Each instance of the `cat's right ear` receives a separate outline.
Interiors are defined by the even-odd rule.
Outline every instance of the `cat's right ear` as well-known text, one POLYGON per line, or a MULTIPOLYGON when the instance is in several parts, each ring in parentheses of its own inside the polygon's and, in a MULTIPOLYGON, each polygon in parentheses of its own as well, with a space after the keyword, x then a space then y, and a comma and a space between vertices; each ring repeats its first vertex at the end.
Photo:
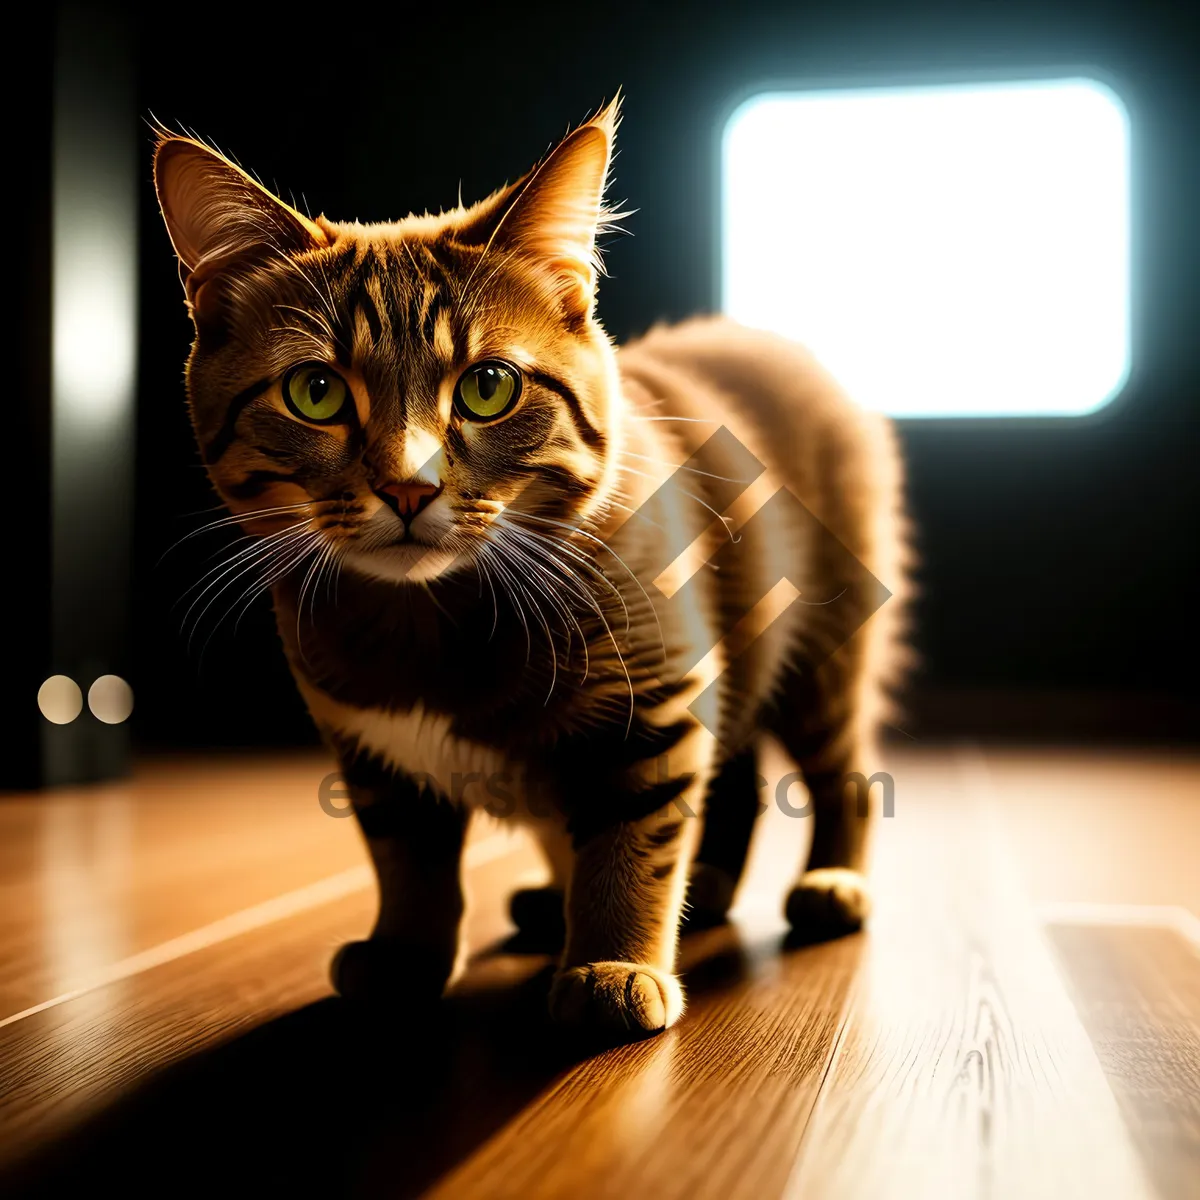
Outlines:
POLYGON ((241 268, 277 256, 298 253, 328 245, 328 238, 319 226, 261 186, 243 170, 206 145, 189 138, 170 136, 160 139, 154 158, 154 178, 160 209, 179 260, 180 275, 192 315, 197 321, 218 318, 224 300, 219 282, 241 268))

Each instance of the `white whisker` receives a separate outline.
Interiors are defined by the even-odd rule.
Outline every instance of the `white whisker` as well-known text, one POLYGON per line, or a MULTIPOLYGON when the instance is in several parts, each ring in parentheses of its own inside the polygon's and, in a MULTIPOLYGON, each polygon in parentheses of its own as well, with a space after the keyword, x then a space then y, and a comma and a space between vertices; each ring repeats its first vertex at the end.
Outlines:
MULTIPOLYGON (((629 704, 626 727, 626 735, 627 737, 631 729, 635 706, 635 694, 631 677, 622 652, 620 645, 607 620, 602 610, 592 597, 592 608, 602 625, 603 625, 616 654, 617 660, 622 672, 629 692, 629 704)), ((656 622, 658 621, 657 612, 654 612, 656 622)), ((520 515, 528 516, 532 514, 525 513, 520 515)), ((584 532, 576 529, 576 532, 584 532)), ((652 604, 650 609, 654 611, 652 604)), ((650 602, 648 596, 646 601, 650 602)), ((627 620, 629 614, 626 612, 627 620)), ((661 626, 660 628, 660 639, 661 637, 661 626)))
MULTIPOLYGON (((268 516, 297 511, 317 502, 311 500, 300 503, 256 510, 246 513, 229 515, 207 523, 183 536, 174 543, 160 556, 158 563, 179 546, 189 540, 206 532, 233 524, 262 519, 268 516)), ((217 507, 225 508, 223 504, 217 507)))
POLYGON ((619 554, 600 538, 578 526, 550 518, 543 517, 521 510, 519 516, 549 524, 586 538, 600 547, 617 561, 640 591, 654 617, 655 623, 658 629, 659 640, 665 656, 665 640, 657 610, 641 581, 619 554))
MULTIPOLYGON (((268 570, 282 558, 286 557, 295 546, 303 543, 306 538, 320 536, 304 527, 283 531, 287 535, 269 543, 265 538, 263 545, 257 548, 259 553, 250 557, 211 597, 194 620, 188 640, 189 652, 195 635, 203 621, 204 617, 217 599, 239 580, 263 566, 268 570)), ((215 623, 201 651, 201 661, 213 635, 238 602, 236 600, 215 623)), ((193 609, 202 597, 203 593, 193 603, 193 609)))
POLYGON ((182 602, 196 588, 201 588, 185 612, 181 625, 186 626, 190 614, 205 595, 235 568, 244 567, 265 556, 269 556, 277 546, 304 527, 293 526, 262 538, 255 539, 252 545, 242 549, 207 572, 184 592, 177 604, 182 602))
MULTIPOLYGON (((522 546, 522 538, 528 533, 510 525, 503 525, 498 521, 493 525, 499 540, 503 542, 510 553, 533 572, 532 582, 547 598, 556 612, 564 618, 564 628, 567 638, 566 657, 569 666, 572 641, 571 630, 567 622, 574 626, 579 635, 585 663, 584 679, 587 678, 589 663, 586 635, 568 604, 555 594, 550 585, 560 582, 546 564, 547 557, 552 565, 562 567, 551 556, 542 551, 539 555, 542 561, 532 558, 528 550, 541 550, 531 538, 522 546)), ((595 599, 568 584, 568 590, 580 599, 594 607, 595 599)))
POLYGON ((673 464, 664 460, 626 450, 621 450, 622 455, 663 466, 669 467, 672 473, 677 470, 683 470, 720 481, 750 485, 754 480, 732 478, 701 470, 697 468, 689 467, 684 464, 673 464))
MULTIPOLYGON (((713 515, 722 525, 731 541, 735 543, 740 539, 734 536, 732 529, 732 521, 718 512, 702 498, 682 488, 676 488, 680 493, 694 500, 713 515)), ((663 485, 671 481, 669 479, 661 480, 650 474, 622 464, 619 469, 645 478, 663 485)))
POLYGON ((512 578, 494 545, 485 544, 480 545, 480 553, 490 561, 505 592, 511 602, 524 630, 527 648, 526 665, 528 667, 532 652, 532 642, 529 628, 521 605, 512 585, 512 578))
POLYGON ((629 414, 628 419, 637 421, 656 422, 679 422, 713 424, 720 424, 720 420, 695 418, 679 416, 644 416, 629 414))

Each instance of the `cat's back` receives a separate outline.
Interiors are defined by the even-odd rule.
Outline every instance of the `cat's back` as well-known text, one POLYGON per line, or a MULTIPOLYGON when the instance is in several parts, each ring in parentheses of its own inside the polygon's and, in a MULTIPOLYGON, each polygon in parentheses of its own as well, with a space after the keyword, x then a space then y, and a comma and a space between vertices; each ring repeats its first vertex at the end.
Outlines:
POLYGON ((617 358, 629 401, 644 416, 672 418, 656 423, 686 457, 724 424, 767 468, 774 484, 789 488, 849 549, 867 559, 876 559, 887 543, 897 541, 901 464, 889 420, 858 406, 806 348, 772 333, 748 328, 722 317, 702 317, 671 326, 659 326, 621 349, 617 358))

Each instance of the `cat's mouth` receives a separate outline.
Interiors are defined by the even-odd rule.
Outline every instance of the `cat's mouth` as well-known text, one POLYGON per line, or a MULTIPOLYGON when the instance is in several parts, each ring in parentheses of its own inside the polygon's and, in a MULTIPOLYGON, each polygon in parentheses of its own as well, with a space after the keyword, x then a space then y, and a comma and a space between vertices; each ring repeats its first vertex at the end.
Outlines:
POLYGON ((406 524, 401 527, 386 530, 388 537, 376 539, 369 549, 371 553, 384 556, 399 561, 415 561, 427 552, 437 552, 441 540, 436 536, 430 537, 425 533, 415 531, 411 524, 406 524))
POLYGON ((429 548, 431 544, 417 537, 410 528, 406 527, 402 533, 389 544, 389 548, 407 546, 429 548))
POLYGON ((382 503, 364 527, 361 535, 346 553, 345 560, 348 566, 368 576, 397 583, 414 583, 423 582, 452 570, 463 560, 463 549, 452 549, 454 521, 446 506, 446 501, 435 505, 443 490, 439 487, 435 492, 415 498, 417 502, 411 502, 409 496, 375 493, 382 503))
POLYGON ((353 548, 347 553, 344 560, 348 566, 367 576, 393 583, 423 583, 450 571, 465 558, 462 553, 426 543, 407 535, 396 541, 366 549, 353 548))

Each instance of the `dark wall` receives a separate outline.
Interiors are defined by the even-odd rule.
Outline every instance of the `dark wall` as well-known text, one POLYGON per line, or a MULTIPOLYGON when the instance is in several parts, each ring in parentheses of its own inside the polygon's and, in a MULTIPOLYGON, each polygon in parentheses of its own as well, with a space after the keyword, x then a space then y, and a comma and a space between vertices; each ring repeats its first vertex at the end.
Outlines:
MULTIPOLYGON (((383 219, 441 206, 481 196, 531 163, 561 134, 621 86, 627 95, 614 194, 639 210, 610 248, 600 314, 617 338, 714 305, 716 128, 731 99, 757 83, 858 82, 1093 65, 1110 75, 1132 111, 1134 164, 1135 369, 1128 390, 1109 412, 1084 420, 904 424, 912 501, 922 562, 917 638, 925 661, 913 702, 966 686, 1122 696, 1127 716, 1156 711, 1175 733, 1186 732, 1184 666, 1200 510, 1197 482, 1200 297, 1200 152, 1195 134, 1197 42, 1180 8, 1164 3, 1099 4, 1092 0, 953 5, 845 0, 771 5, 749 1, 710 16, 684 4, 606 14, 584 4, 539 13, 505 5, 472 12, 457 6, 395 6, 292 22, 245 4, 158 12, 141 34, 141 112, 197 129, 282 190, 337 218, 383 219)), ((265 602, 210 634, 217 601, 188 647, 174 603, 223 540, 194 537, 156 566, 165 548, 204 519, 192 514, 214 503, 190 439, 180 375, 190 336, 170 248, 154 208, 147 129, 143 223, 141 391, 137 544, 138 734, 147 743, 259 743, 311 736, 289 682, 265 602)), ((1035 720, 1053 723, 1054 703, 1035 720)))
POLYGON ((23 120, 10 122, 8 152, 21 171, 19 219, 20 237, 13 240, 6 261, 19 302, 8 319, 15 320, 13 351, 18 392, 5 425, 17 474, 8 476, 20 502, 11 512, 5 539, 6 562, 4 586, 0 587, 0 620, 10 633, 5 659, 4 686, 0 687, 0 726, 4 731, 5 762, 0 768, 0 786, 33 787, 40 782, 40 747, 44 722, 32 700, 46 674, 51 638, 49 595, 51 564, 50 378, 51 313, 50 271, 53 20, 46 11, 30 14, 31 43, 27 53, 25 77, 19 83, 7 72, 0 99, 9 113, 24 105, 23 120))

